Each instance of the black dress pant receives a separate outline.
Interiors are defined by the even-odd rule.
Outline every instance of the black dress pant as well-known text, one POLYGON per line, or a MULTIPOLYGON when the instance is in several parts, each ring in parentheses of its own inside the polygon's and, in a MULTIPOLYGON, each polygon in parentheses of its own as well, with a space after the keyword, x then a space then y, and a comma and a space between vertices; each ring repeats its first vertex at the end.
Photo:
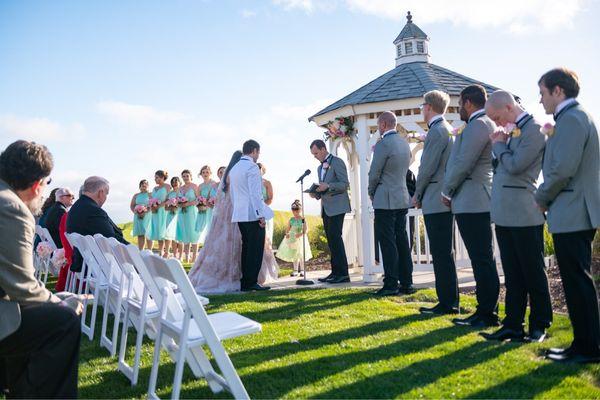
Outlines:
POLYGON ((596 230, 587 230, 575 232, 553 234, 555 252, 565 293, 566 301, 574 335, 573 347, 578 353, 591 356, 600 356, 600 324, 598 299, 591 272, 591 265, 592 243, 596 230))
POLYGON ((265 233, 265 228, 260 226, 259 221, 252 221, 250 222, 238 222, 238 226, 241 233, 242 239, 241 269, 242 273, 241 282, 241 288, 247 288, 256 284, 262 263, 264 251, 265 233))
POLYGON ((430 249, 433 260, 433 264, 435 279, 435 287, 439 302, 444 308, 454 308, 459 306, 459 301, 458 282, 456 268, 453 255, 453 216, 451 212, 441 212, 443 213, 424 214, 424 220, 429 240, 430 249))
POLYGON ((21 306, 21 324, 17 331, 0 341, 0 361, 3 361, 6 368, 6 386, 9 392, 8 398, 77 398, 79 349, 80 343, 81 320, 71 309, 54 304, 42 303, 35 305, 21 306))
POLYGON ((343 225, 345 214, 340 214, 333 216, 327 216, 322 209, 322 218, 324 226, 324 229, 331 255, 331 273, 336 276, 348 276, 348 265, 345 247, 342 237, 343 225))
POLYGON ((379 242, 380 242, 384 272, 383 287, 387 289, 397 290, 399 284, 403 287, 411 286, 413 282, 412 279, 413 266, 408 237, 406 230, 406 219, 407 209, 386 210, 382 209, 375 209, 375 229, 379 242))
POLYGON ((455 216, 460 233, 467 250, 470 259, 476 284, 476 297, 478 303, 476 313, 483 316, 491 316, 497 314, 499 291, 499 279, 493 254, 492 241, 492 234, 490 216, 489 212, 483 213, 470 213, 456 214, 455 216))
POLYGON ((505 300, 506 308, 506 315, 502 325, 515 330, 522 330, 526 311, 528 296, 530 305, 529 330, 548 328, 551 324, 553 316, 547 277, 545 270, 544 258, 543 225, 523 227, 505 227, 496 225, 495 229, 505 278, 506 296, 505 300))
MULTIPOLYGON (((410 230, 409 239, 409 247, 412 252, 412 250, 414 245, 414 241, 415 235, 414 236, 415 226, 415 218, 416 217, 413 216, 409 217, 409 232, 410 230)), ((374 233, 375 255, 375 260, 376 262, 380 262, 379 253, 379 246, 380 246, 376 231, 374 229, 374 233)))

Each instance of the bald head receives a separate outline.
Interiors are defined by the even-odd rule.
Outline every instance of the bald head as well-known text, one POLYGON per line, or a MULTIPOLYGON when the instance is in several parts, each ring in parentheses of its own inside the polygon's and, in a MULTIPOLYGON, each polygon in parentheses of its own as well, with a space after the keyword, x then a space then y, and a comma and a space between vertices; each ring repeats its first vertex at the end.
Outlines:
POLYGON ((517 106, 516 102, 513 95, 505 91, 499 90, 492 93, 488 98, 486 102, 486 108, 489 106, 498 109, 503 108, 507 106, 517 106))
POLYGON ((505 126, 509 123, 514 123, 519 114, 525 110, 517 103, 513 95, 505 91, 499 90, 492 93, 488 98, 485 104, 485 109, 487 116, 491 119, 498 125, 505 126))
POLYGON ((385 132, 396 128, 397 123, 397 119, 395 114, 390 111, 386 111, 381 114, 378 118, 378 127, 379 129, 382 134, 385 132))

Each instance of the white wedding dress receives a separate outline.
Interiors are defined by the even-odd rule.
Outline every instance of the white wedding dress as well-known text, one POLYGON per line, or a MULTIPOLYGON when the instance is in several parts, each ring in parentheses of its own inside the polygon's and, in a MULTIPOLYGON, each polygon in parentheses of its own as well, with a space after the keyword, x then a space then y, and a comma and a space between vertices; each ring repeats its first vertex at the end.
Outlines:
MULTIPOLYGON (((217 190, 217 196, 213 212, 212 223, 203 246, 193 267, 189 273, 189 278, 198 293, 208 294, 213 293, 222 293, 240 291, 241 267, 241 250, 242 246, 241 235, 237 223, 232 223, 232 204, 229 191, 223 192, 221 183, 217 190)), ((259 284, 269 283, 277 279, 279 268, 271 248, 271 241, 266 238, 263 260, 258 279, 259 284)))

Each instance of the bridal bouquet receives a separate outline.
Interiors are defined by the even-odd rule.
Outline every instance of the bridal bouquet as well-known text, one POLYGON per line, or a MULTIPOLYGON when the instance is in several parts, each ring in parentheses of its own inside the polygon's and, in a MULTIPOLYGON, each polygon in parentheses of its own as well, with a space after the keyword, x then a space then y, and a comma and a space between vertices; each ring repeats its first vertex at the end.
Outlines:
POLYGON ((419 133, 415 131, 409 131, 407 134, 407 141, 410 143, 420 143, 424 142, 426 138, 426 134, 422 133, 419 133))
POLYGON ((197 207, 199 212, 206 212, 209 206, 208 203, 209 202, 208 198, 202 197, 204 196, 199 196, 197 199, 198 202, 197 207))
POLYGON ((207 202, 207 206, 210 208, 214 208, 215 204, 215 198, 211 197, 212 198, 209 198, 207 202))
POLYGON ((161 203, 159 199, 155 198, 151 198, 149 201, 149 206, 153 213, 155 213, 158 211, 158 207, 160 204, 161 203))
POLYGON ((65 258, 64 249, 57 249, 52 255, 51 260, 50 267, 51 265, 50 271, 54 276, 58 276, 60 269, 67 264, 68 260, 65 258))
POLYGON ((138 218, 143 219, 144 217, 144 216, 148 210, 146 206, 141 204, 139 204, 134 207, 134 212, 137 214, 138 218))
POLYGON ((183 205, 188 202, 187 198, 183 196, 181 196, 177 198, 177 201, 180 208, 181 206, 181 212, 184 213, 186 212, 186 207, 183 205))
POLYGON ((329 121, 326 126, 327 130, 324 134, 325 140, 340 138, 348 138, 353 132, 354 128, 353 123, 353 119, 350 117, 339 117, 334 119, 334 121, 329 121))
POLYGON ((173 214, 175 214, 176 211, 178 206, 178 199, 176 198, 172 198, 168 199, 165 206, 167 210, 173 214))
POLYGON ((52 254, 52 249, 48 243, 46 242, 40 242, 37 247, 36 250, 37 256, 43 259, 49 258, 48 257, 52 254))

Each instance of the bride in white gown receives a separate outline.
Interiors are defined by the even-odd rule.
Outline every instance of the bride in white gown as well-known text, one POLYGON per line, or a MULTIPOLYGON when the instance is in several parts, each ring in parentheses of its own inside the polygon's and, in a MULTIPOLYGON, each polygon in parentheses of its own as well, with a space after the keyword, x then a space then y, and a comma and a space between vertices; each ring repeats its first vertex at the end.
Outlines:
MULTIPOLYGON (((214 206, 212 223, 204 244, 193 267, 189 273, 189 277, 197 293, 220 293, 240 291, 241 267, 241 250, 242 244, 240 231, 236 223, 232 223, 232 204, 229 190, 227 186, 229 170, 238 162, 242 155, 241 151, 236 151, 233 155, 221 182, 218 187, 216 201, 214 206)), ((259 285, 277 280, 279 269, 271 248, 270 240, 266 239, 262 264, 258 279, 259 285)))

